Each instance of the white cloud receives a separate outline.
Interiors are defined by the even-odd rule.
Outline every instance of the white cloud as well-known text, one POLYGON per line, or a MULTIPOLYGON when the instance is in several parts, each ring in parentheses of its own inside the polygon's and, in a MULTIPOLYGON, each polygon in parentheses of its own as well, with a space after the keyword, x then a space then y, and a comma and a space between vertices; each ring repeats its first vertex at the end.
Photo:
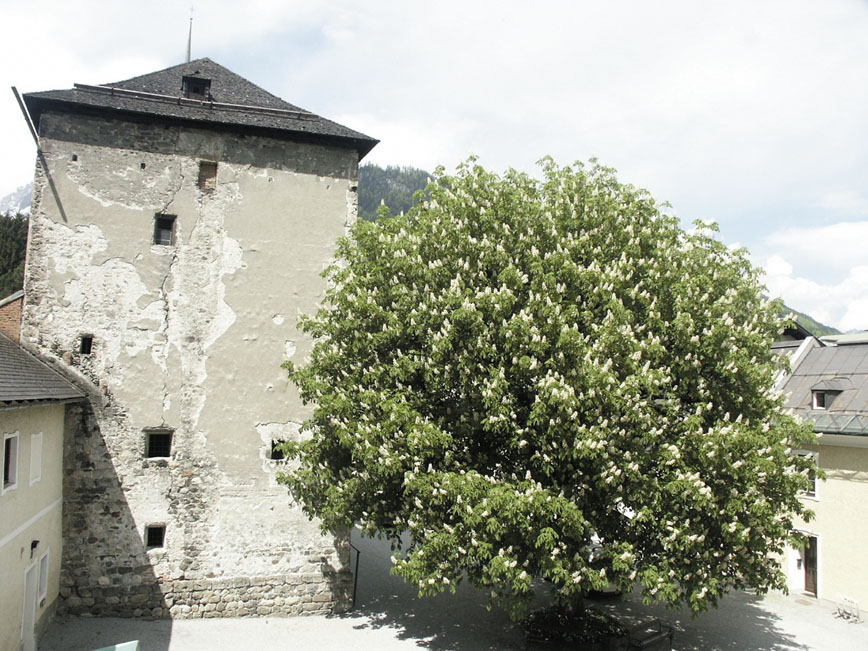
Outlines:
POLYGON ((782 298, 790 307, 806 313, 821 322, 844 331, 868 329, 868 257, 865 246, 868 241, 868 222, 854 222, 811 228, 794 228, 775 233, 765 239, 766 255, 754 259, 765 271, 765 281, 771 295, 782 298))
POLYGON ((791 260, 796 260, 800 273, 827 277, 842 276, 854 267, 868 263, 868 221, 838 223, 825 226, 788 228, 771 234, 763 240, 759 250, 774 251, 791 260))

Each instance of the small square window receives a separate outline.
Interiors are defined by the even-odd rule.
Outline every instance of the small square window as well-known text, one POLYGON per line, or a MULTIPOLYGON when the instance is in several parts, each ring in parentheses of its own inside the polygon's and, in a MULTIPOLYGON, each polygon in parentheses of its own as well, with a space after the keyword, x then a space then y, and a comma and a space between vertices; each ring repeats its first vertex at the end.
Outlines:
POLYGON ((212 190, 216 188, 217 170, 217 162, 211 161, 200 161, 199 168, 198 187, 203 190, 212 190))
POLYGON ((146 528, 146 549, 152 549, 164 547, 165 533, 166 528, 165 525, 148 525, 146 528))
POLYGON ((169 457, 171 454, 173 432, 170 430, 161 429, 146 431, 146 457, 150 458, 169 457))
POLYGON ((283 450, 279 447, 285 442, 277 439, 272 440, 271 447, 271 460, 283 460, 285 457, 283 450))
POLYGON ((2 492, 16 488, 18 481, 18 463, 19 435, 17 433, 4 435, 3 458, 3 471, 2 492))
POLYGON ((174 244, 174 235, 175 215, 163 215, 159 214, 155 216, 154 241, 154 245, 165 245, 170 246, 174 244))
POLYGON ((92 335, 82 335, 80 341, 80 347, 79 352, 84 355, 90 355, 92 351, 93 337, 92 335))
POLYGON ((205 100, 210 100, 210 87, 211 79, 189 76, 184 76, 182 82, 182 89, 184 97, 192 99, 205 100))

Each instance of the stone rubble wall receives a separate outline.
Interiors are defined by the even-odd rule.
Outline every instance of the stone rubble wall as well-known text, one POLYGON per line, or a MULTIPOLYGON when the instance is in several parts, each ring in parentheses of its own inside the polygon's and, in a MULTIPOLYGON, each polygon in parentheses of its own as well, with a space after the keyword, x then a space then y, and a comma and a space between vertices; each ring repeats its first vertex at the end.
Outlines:
POLYGON ((301 574, 211 580, 177 581, 167 584, 151 584, 135 586, 112 586, 107 584, 94 588, 77 587, 72 580, 65 580, 60 591, 62 599, 61 614, 77 616, 102 616, 188 619, 192 618, 290 616, 330 614, 346 611, 351 600, 352 576, 348 572, 332 577, 332 584, 323 584, 323 573, 312 572, 301 574))

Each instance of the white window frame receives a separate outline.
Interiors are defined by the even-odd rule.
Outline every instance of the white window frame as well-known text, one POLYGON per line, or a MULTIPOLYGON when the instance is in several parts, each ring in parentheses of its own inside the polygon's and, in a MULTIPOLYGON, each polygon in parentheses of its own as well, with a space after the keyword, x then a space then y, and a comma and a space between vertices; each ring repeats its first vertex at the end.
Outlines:
POLYGON ((817 410, 826 410, 828 405, 829 392, 822 390, 812 390, 812 409, 817 410), (822 405, 819 404, 818 398, 821 394, 823 397, 822 405))
POLYGON ((41 433, 31 435, 30 444, 30 475, 29 484, 32 485, 41 480, 42 461, 43 453, 43 433, 41 433))
POLYGON ((50 559, 49 557, 50 549, 39 557, 39 571, 37 589, 37 603, 42 607, 47 596, 48 588, 48 576, 50 572, 50 559))
POLYGON ((4 434, 3 441, 3 453, 2 451, 3 472, 4 476, 7 461, 6 456, 7 440, 14 439, 14 443, 11 446, 13 460, 12 464, 11 481, 7 484, 5 476, 2 479, 2 484, 0 484, 0 496, 18 487, 19 471, 20 445, 20 433, 16 431, 15 433, 4 434))

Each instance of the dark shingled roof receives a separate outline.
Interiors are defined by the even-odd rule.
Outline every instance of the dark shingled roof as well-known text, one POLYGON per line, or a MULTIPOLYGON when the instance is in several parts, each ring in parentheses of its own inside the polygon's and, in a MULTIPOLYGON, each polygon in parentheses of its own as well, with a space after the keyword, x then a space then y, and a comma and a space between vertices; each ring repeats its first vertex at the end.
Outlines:
POLYGON ((815 432, 838 434, 868 435, 868 344, 819 347, 808 351, 783 387, 783 393, 788 394, 787 405, 803 418, 813 420, 815 432), (831 392, 826 409, 812 409, 812 394, 814 390, 831 392))
POLYGON ((29 406, 33 404, 68 402, 83 399, 85 394, 39 360, 25 351, 0 332, 0 409, 29 406))
POLYGON ((322 142, 357 150, 361 159, 377 144, 377 140, 288 103, 207 58, 197 60, 126 80, 97 86, 78 84, 73 89, 48 91, 24 94, 24 100, 37 129, 41 112, 51 109, 72 112, 94 112, 106 114, 147 116, 177 122, 196 123, 204 127, 261 131, 307 141, 322 142), (203 100, 183 97, 183 77, 210 79, 210 98, 203 100))

